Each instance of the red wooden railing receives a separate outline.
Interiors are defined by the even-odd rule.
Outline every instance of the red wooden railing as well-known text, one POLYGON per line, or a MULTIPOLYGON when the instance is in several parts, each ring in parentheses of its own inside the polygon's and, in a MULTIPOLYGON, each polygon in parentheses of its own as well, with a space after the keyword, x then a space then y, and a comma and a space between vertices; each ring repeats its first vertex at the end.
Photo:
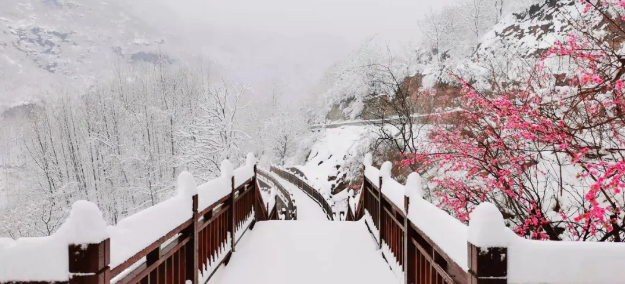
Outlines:
POLYGON ((361 215, 365 215, 367 225, 377 241, 380 248, 387 245, 386 250, 392 257, 383 254, 393 269, 400 269, 405 275, 406 283, 422 284, 439 283, 448 283, 463 284, 468 283, 468 274, 457 264, 426 235, 413 224, 405 215, 407 208, 401 209, 381 193, 380 188, 384 186, 380 177, 379 181, 380 189, 365 176, 361 195, 363 199, 359 203, 357 211, 362 211, 361 215), (392 267, 396 262, 400 267, 392 267))
POLYGON ((271 166, 271 171, 275 173, 280 177, 286 180, 296 186, 303 191, 316 202, 318 203, 326 214, 329 220, 333 220, 333 212, 332 208, 326 199, 315 189, 301 178, 294 174, 276 167, 271 166))
MULTIPOLYGON (((255 221, 277 219, 277 213, 275 209, 268 213, 261 199, 257 183, 256 166, 254 166, 254 175, 236 188, 233 176, 231 180, 231 193, 198 212, 198 194, 192 195, 192 217, 119 265, 111 269, 109 265, 111 257, 110 242, 109 238, 97 244, 70 245, 68 249, 69 261, 68 281, 39 281, 34 283, 110 284, 110 283, 123 284, 184 284, 188 280, 198 284, 200 277, 207 282, 220 265, 227 263, 234 252, 237 242, 247 229, 253 229, 255 221)), ((9 281, 4 283, 22 284, 31 282, 9 281)))
POLYGON ((285 216, 285 220, 297 220, 297 209, 296 204, 293 199, 291 193, 283 187, 281 183, 276 180, 272 175, 260 169, 257 170, 258 176, 263 178, 272 183, 275 188, 280 192, 281 197, 277 198, 276 207, 277 212, 282 212, 285 216), (281 199, 284 198, 284 200, 281 199))
MULTIPOLYGON (((50 283, 93 284, 182 284, 190 281, 198 283, 209 280, 220 265, 227 264, 235 249, 238 241, 248 229, 253 229, 255 222, 278 218, 277 205, 269 213, 260 194, 257 177, 259 173, 254 165, 254 175, 237 187, 233 176, 230 180, 231 188, 230 193, 198 212, 198 194, 191 196, 192 216, 181 224, 117 266, 110 269, 111 243, 109 239, 93 244, 70 244, 67 251, 69 281, 5 281, 0 284, 50 283)), ((354 211, 349 201, 345 219, 350 221, 364 218, 364 222, 373 236, 392 270, 408 284, 508 284, 508 247, 478 247, 467 241, 467 263, 464 268, 455 261, 421 229, 412 222, 416 217, 412 214, 424 211, 410 211, 410 198, 405 196, 399 207, 397 195, 391 201, 387 195, 393 183, 389 171, 375 182, 365 175, 358 202, 354 211)), ((319 203, 327 202, 317 191, 293 174, 276 168, 271 169, 280 176, 296 185, 319 203)), ((491 205, 495 213, 488 211, 489 216, 498 214, 497 208, 491 205)), ((437 215, 438 211, 427 211, 431 215, 437 215)), ((332 218, 331 211, 326 211, 328 218, 332 218)), ((465 239, 458 239, 462 248, 465 239)), ((506 229, 501 216, 501 227, 506 229)), ((425 231, 432 233, 432 227, 425 231)), ((493 232, 487 228, 487 233, 493 232)))

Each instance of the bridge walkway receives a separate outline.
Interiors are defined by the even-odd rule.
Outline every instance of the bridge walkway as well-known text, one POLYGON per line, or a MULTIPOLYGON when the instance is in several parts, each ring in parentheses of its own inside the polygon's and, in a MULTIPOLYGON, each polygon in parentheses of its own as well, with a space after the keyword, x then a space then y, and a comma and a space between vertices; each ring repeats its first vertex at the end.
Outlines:
POLYGON ((235 253, 227 266, 222 266, 208 283, 215 284, 238 284, 243 283, 270 284, 343 284, 347 283, 376 284, 398 283, 400 282, 391 271, 377 248, 376 244, 363 221, 353 222, 337 222, 310 220, 299 220, 297 221, 273 221, 259 222, 253 230, 243 238, 235 253))

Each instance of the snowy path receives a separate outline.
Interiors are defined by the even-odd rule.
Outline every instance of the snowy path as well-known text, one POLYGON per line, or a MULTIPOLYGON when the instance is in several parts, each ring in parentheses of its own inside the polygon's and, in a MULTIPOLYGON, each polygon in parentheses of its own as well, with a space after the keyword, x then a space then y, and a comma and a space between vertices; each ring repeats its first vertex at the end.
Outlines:
POLYGON ((208 284, 317 284, 343 284, 350 283, 373 284, 395 284, 400 282, 393 274, 377 249, 375 244, 363 221, 353 222, 296 221, 265 221, 257 223, 254 229, 248 232, 239 244, 228 265, 222 266, 208 284))
POLYGON ((284 186, 286 190, 290 191, 293 195, 295 199, 295 203, 297 207, 297 217, 298 221, 308 221, 312 220, 317 221, 328 221, 327 216, 321 208, 316 202, 300 189, 296 186, 281 178, 276 175, 273 176, 284 186))

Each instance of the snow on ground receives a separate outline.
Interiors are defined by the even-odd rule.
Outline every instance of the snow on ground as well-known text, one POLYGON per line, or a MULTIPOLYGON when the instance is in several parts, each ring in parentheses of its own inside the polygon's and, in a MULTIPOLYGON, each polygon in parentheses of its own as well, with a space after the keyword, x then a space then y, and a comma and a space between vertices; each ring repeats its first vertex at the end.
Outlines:
POLYGON ((321 192, 330 194, 332 189, 346 174, 349 179, 353 175, 357 174, 360 168, 361 158, 362 154, 367 150, 370 141, 367 138, 374 129, 370 126, 343 126, 337 128, 323 129, 319 139, 312 147, 311 152, 305 165, 301 166, 296 166, 296 168, 303 172, 308 180, 310 185, 321 192), (328 177, 337 177, 333 181, 328 181, 328 177))
POLYGON ((377 284, 398 283, 399 280, 395 277, 382 257, 363 222, 326 222, 297 220, 297 222, 271 221, 259 222, 241 243, 227 266, 221 268, 214 278, 210 279, 209 284, 238 284, 242 283, 301 284, 342 284, 346 283, 377 284))
POLYGON ((281 178, 274 174, 274 178, 281 183, 286 190, 293 194, 293 196, 297 205, 297 218, 299 222, 301 220, 306 221, 327 221, 327 216, 319 205, 311 198, 305 193, 296 186, 281 178))

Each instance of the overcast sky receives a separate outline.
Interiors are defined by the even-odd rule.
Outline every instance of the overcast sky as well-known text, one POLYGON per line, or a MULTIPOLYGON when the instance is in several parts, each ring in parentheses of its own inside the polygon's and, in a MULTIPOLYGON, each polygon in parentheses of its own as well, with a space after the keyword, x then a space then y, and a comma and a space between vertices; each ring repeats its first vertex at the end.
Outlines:
POLYGON ((332 63, 343 58, 373 35, 390 43, 414 41, 419 37, 418 21, 424 12, 452 3, 453 0, 247 0, 134 0, 135 12, 150 21, 156 26, 162 26, 175 34, 191 52, 201 52, 219 65, 228 69, 220 74, 250 85, 259 91, 276 79, 280 81, 287 95, 295 99, 305 96, 332 63))

